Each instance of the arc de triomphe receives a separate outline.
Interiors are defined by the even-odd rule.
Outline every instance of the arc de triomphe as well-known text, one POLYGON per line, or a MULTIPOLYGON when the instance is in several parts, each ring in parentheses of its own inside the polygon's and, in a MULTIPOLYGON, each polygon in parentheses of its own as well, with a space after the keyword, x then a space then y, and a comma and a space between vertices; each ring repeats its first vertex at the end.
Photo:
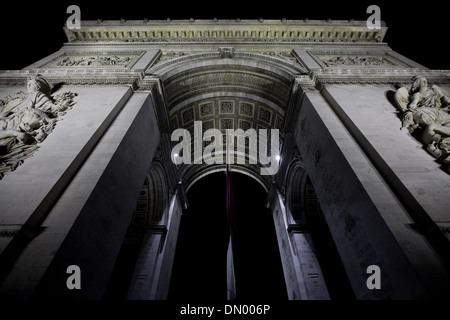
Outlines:
MULTIPOLYGON (((365 21, 189 20, 157 21, 83 21, 79 29, 64 28, 68 41, 56 52, 21 70, 0 72, 0 276, 2 297, 22 299, 47 297, 101 299, 104 295, 120 249, 130 232, 139 237, 141 243, 126 297, 130 299, 167 299, 181 214, 188 205, 187 189, 210 173, 227 170, 224 163, 173 164, 171 133, 182 128, 195 137, 195 123, 201 123, 201 135, 208 129, 279 130, 279 166, 275 174, 262 176, 259 163, 236 163, 232 170, 253 178, 268 192, 264 202, 272 211, 288 299, 330 299, 329 291, 308 228, 322 217, 330 232, 356 299, 412 299, 449 297, 449 254, 450 118, 448 113, 450 82, 448 70, 430 70, 394 51, 383 41, 387 28, 368 29, 365 21), (68 290, 68 266, 77 266, 82 273, 82 290, 68 290), (380 269, 381 288, 369 288, 367 267, 375 265, 380 269)), ((192 153, 203 150, 208 142, 192 140, 192 153)), ((244 142, 245 151, 252 147, 244 142)))

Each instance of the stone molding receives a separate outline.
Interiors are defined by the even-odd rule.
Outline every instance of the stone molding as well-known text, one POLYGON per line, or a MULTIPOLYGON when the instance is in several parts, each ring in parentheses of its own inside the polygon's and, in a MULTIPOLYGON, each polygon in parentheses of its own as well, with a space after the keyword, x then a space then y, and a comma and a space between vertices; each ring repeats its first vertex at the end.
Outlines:
MULTIPOLYGON (((363 69, 349 68, 347 69, 317 69, 312 71, 307 75, 295 75, 296 82, 302 87, 311 88, 321 84, 403 84, 408 85, 413 76, 421 75, 425 77, 435 84, 450 84, 450 70, 427 70, 415 68, 379 68, 363 69)), ((145 90, 153 88, 155 82, 145 80, 148 78, 143 71, 125 69, 112 72, 101 70, 75 69, 57 70, 39 68, 32 70, 0 71, 0 86, 25 86, 27 77, 34 74, 43 74, 50 84, 63 83, 69 85, 127 85, 131 86, 136 90, 145 90)), ((150 75, 151 78, 158 77, 158 75, 150 75)))
MULTIPOLYGON (((233 52, 233 58, 228 58, 231 59, 248 58, 252 59, 262 60, 280 65, 289 69, 294 73, 307 74, 307 70, 305 68, 293 54, 292 51, 285 51, 275 50, 271 51, 265 50, 266 51, 261 53, 245 52, 233 52), (281 53, 291 53, 292 59, 288 59, 277 56, 278 52, 281 56, 281 53)), ((211 52, 195 53, 186 53, 179 51, 169 51, 175 53, 172 57, 166 58, 164 52, 159 56, 147 72, 150 74, 156 73, 160 70, 172 64, 173 64, 190 60, 203 59, 222 59, 220 50, 211 52)))
POLYGON ((450 70, 428 70, 413 68, 404 69, 390 68, 368 68, 364 69, 356 68, 343 68, 341 69, 324 69, 311 71, 310 76, 313 81, 317 84, 399 84, 409 84, 412 77, 419 75, 422 75, 430 79, 432 79, 433 83, 446 84, 450 84, 450 70))
POLYGON ((97 41, 152 42, 206 42, 210 43, 229 42, 277 42, 282 43, 288 41, 297 42, 302 41, 311 42, 331 42, 335 41, 350 42, 381 42, 385 35, 387 28, 383 21, 381 29, 371 30, 367 28, 366 21, 320 20, 208 20, 162 20, 156 21, 140 20, 122 21, 82 21, 80 29, 63 28, 69 42, 97 41))
POLYGON ((42 74, 50 84, 83 85, 124 85, 133 87, 133 89, 138 89, 144 77, 144 73, 125 69, 120 71, 116 70, 112 73, 101 70, 74 69, 68 70, 36 69, 34 70, 4 71, 0 71, 0 86, 26 86, 27 77, 36 74, 42 74))

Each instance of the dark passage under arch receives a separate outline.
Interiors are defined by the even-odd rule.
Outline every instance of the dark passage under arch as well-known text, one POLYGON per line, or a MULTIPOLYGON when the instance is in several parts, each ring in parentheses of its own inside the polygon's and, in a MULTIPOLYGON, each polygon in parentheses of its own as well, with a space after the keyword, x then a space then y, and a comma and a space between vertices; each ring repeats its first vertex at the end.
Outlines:
MULTIPOLYGON (((226 299, 226 253, 228 241, 227 235, 225 193, 225 175, 222 171, 208 175, 194 184, 188 192, 189 208, 183 212, 177 244, 168 299, 184 301, 217 301, 226 299)), ((248 176, 233 172, 233 186, 238 246, 239 250, 236 273, 239 278, 237 293, 237 300, 273 301, 278 300, 287 300, 287 295, 275 231, 273 220, 270 210, 264 206, 267 194, 260 184, 248 176)))

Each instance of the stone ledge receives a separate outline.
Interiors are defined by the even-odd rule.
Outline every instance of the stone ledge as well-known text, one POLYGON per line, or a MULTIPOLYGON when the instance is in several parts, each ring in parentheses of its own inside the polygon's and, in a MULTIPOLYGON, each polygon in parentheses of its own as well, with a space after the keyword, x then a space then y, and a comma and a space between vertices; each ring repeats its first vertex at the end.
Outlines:
POLYGON ((189 41, 202 41, 207 42, 230 41, 248 42, 255 41, 283 41, 287 40, 296 42, 301 41, 333 41, 337 40, 355 42, 382 42, 388 28, 383 21, 381 29, 368 29, 365 21, 331 21, 313 20, 309 21, 299 20, 282 21, 272 20, 265 21, 261 20, 248 20, 237 22, 232 20, 214 21, 201 20, 153 21, 139 21, 135 20, 127 21, 81 21, 81 29, 70 29, 65 26, 64 31, 69 42, 101 40, 105 41, 166 41, 170 42, 189 41))

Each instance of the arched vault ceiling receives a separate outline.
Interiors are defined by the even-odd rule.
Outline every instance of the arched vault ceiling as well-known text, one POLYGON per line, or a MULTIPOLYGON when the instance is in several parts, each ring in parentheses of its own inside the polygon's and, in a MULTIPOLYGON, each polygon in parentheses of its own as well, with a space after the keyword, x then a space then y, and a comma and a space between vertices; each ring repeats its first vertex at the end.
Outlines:
POLYGON ((190 103, 174 112, 170 116, 170 125, 172 129, 179 128, 184 128, 189 130, 193 137, 194 129, 194 121, 202 121, 202 126, 203 132, 209 129, 215 128, 220 130, 241 128, 245 131, 250 128, 257 129, 268 129, 272 128, 283 129, 284 114, 262 102, 243 97, 238 97, 230 95, 223 96, 213 97, 197 100, 190 103))
MULTIPOLYGON (((191 137, 195 137, 195 122, 200 120, 202 133, 209 129, 218 129, 223 133, 219 144, 223 150, 226 143, 225 129, 242 130, 254 129, 260 134, 260 129, 279 129, 276 134, 269 130, 264 130, 269 133, 268 139, 279 139, 279 148, 283 146, 284 128, 284 118, 290 103, 292 88, 296 76, 306 74, 305 70, 292 53, 262 55, 264 54, 235 53, 230 48, 223 56, 219 52, 193 54, 173 53, 162 55, 160 60, 151 66, 147 74, 157 75, 161 79, 170 123, 170 129, 184 128, 188 130, 191 137)), ((251 174, 259 170, 260 164, 249 164, 250 145, 248 139, 242 140, 237 139, 230 144, 234 151, 240 145, 245 148, 245 154, 232 152, 231 156, 236 159, 245 157, 246 164, 241 164, 241 169, 251 174)), ((195 150, 205 150, 211 141, 192 138, 191 143, 191 159, 195 159, 195 150)), ((194 177, 198 172, 199 166, 180 165, 181 176, 194 177), (188 168, 193 171, 188 174, 188 168)), ((280 150, 273 150, 272 154, 278 154, 280 150)), ((266 150, 258 150, 265 154, 266 150)))
POLYGON ((164 81, 164 85, 169 111, 179 103, 190 98, 203 95, 211 92, 228 91, 240 92, 259 96, 272 102, 283 108, 287 105, 289 98, 291 82, 286 79, 281 77, 274 73, 260 69, 258 70, 244 66, 227 66, 216 66, 200 67, 182 74, 178 74, 164 81))
POLYGON ((220 48, 215 52, 196 53, 174 52, 162 52, 157 62, 148 70, 149 74, 158 75, 163 83, 167 105, 169 112, 189 99, 200 99, 207 94, 223 92, 233 92, 239 95, 257 96, 268 101, 282 109, 286 108, 290 95, 292 82, 296 75, 307 74, 306 70, 291 51, 281 52, 271 52, 258 54, 243 52, 234 52, 234 48, 220 48))

